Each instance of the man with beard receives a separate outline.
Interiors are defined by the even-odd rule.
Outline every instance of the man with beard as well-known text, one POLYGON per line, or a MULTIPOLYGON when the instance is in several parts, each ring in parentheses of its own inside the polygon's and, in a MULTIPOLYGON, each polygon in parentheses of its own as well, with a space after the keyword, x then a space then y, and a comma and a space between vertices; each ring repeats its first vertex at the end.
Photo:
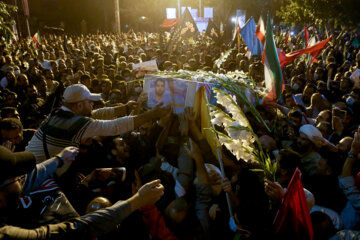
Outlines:
POLYGON ((152 110, 136 116, 127 116, 118 118, 116 117, 127 115, 133 104, 132 102, 122 106, 98 109, 93 111, 93 101, 99 101, 101 97, 100 94, 92 94, 85 85, 79 84, 75 84, 66 88, 63 95, 63 106, 51 114, 41 125, 25 150, 33 152, 36 157, 37 161, 42 161, 56 154, 64 148, 68 146, 80 146, 81 140, 96 136, 115 136, 132 130, 137 128, 145 122, 154 120, 167 113, 171 109, 167 108, 156 108, 152 110), (114 119, 112 120, 104 120, 106 119, 114 119))
POLYGON ((153 107, 162 102, 166 105, 170 102, 170 98, 166 92, 165 91, 165 85, 166 87, 165 80, 163 79, 157 79, 155 83, 155 93, 150 93, 148 102, 149 106, 153 107))
POLYGON ((47 85, 47 90, 49 93, 50 94, 54 93, 56 89, 59 85, 59 82, 55 81, 54 78, 55 78, 54 75, 53 71, 50 69, 47 69, 43 70, 43 76, 45 77, 47 85))
POLYGON ((38 93, 37 88, 33 85, 29 85, 26 89, 25 95, 26 99, 24 103, 19 110, 21 118, 21 119, 25 119, 28 117, 33 117, 36 119, 41 120, 44 118, 44 114, 42 112, 42 108, 45 102, 44 100, 38 97, 38 93))
POLYGON ((302 163, 307 175, 311 176, 315 174, 321 158, 321 155, 317 151, 321 146, 321 139, 323 139, 321 132, 317 128, 309 124, 307 124, 302 126, 299 130, 299 136, 297 140, 297 149, 301 155, 301 163, 302 163))
POLYGON ((157 81, 156 79, 155 88, 155 99, 158 103, 161 102, 165 91, 165 81, 162 79, 158 79, 157 81))
POLYGON ((19 119, 13 118, 5 118, 0 121, 0 142, 3 144, 10 144, 14 152, 17 152, 24 151, 26 146, 28 142, 34 134, 35 130, 31 129, 23 129, 23 126, 19 119))

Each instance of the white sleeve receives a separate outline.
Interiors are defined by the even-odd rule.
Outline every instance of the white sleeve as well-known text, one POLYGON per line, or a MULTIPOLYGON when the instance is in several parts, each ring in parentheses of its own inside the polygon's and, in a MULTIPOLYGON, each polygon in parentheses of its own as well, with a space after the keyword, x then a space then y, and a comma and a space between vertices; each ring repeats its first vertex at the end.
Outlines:
POLYGON ((106 120, 110 120, 114 118, 114 115, 115 111, 113 107, 107 107, 98 109, 92 111, 91 116, 93 119, 106 120))
POLYGON ((133 117, 121 117, 123 118, 118 118, 114 120, 96 120, 92 121, 86 129, 82 137, 83 138, 87 138, 97 136, 113 136, 128 132, 134 129, 134 122, 133 117))

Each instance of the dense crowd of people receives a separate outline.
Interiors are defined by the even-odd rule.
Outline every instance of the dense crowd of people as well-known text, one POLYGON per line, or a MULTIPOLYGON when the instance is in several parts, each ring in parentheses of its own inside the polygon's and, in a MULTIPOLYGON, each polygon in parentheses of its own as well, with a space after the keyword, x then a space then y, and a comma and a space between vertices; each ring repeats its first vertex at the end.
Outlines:
MULTIPOLYGON (((222 148, 226 176, 222 176, 219 165, 200 129, 200 121, 191 108, 186 108, 184 114, 175 115, 169 106, 158 105, 150 110, 146 105, 148 97, 143 91, 143 73, 132 69, 135 64, 155 59, 160 71, 197 70, 220 72, 243 71, 260 86, 264 86, 264 68, 258 55, 248 58, 244 42, 219 67, 213 64, 226 50, 232 48, 231 44, 218 44, 202 33, 193 41, 185 41, 171 49, 167 49, 168 34, 125 32, 119 35, 101 34, 74 36, 43 34, 41 43, 37 44, 27 38, 0 46, 0 142, 0 239, 119 239, 233 239, 241 234, 240 239, 294 239, 300 234, 293 229, 274 234, 272 224, 295 170, 300 168, 311 218, 315 239, 360 239, 360 229, 360 134, 358 129, 360 122, 360 52, 357 33, 348 31, 335 32, 331 40, 314 62, 305 57, 299 58, 283 68, 285 88, 280 101, 255 106, 271 132, 250 113, 246 114, 265 151, 277 163, 276 182, 264 178, 261 173, 253 171, 254 165, 243 161, 237 161, 226 148, 222 148), (247 231, 233 232, 229 227, 229 214, 225 193, 229 196, 237 226, 247 231)), ((299 35, 283 46, 286 52, 302 48, 303 38, 299 35)), ((284 45, 284 37, 280 33, 276 37, 278 47, 284 45)))

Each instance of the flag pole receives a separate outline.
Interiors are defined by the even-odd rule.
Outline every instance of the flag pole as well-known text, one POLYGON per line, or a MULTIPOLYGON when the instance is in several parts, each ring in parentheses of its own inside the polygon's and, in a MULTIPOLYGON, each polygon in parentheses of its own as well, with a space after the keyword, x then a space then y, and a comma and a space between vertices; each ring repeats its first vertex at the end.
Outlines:
POLYGON ((181 7, 180 0, 178 0, 178 17, 180 21, 181 15, 181 7))
POLYGON ((26 21, 28 34, 29 38, 31 38, 30 26, 29 25, 28 17, 26 17, 26 21))
POLYGON ((201 17, 201 0, 199 0, 199 17, 201 17))
MULTIPOLYGON (((222 157, 220 151, 220 147, 217 147, 217 154, 219 163, 222 176, 224 178, 226 177, 223 164, 222 157)), ((229 196, 227 192, 225 192, 226 199, 228 207, 230 217, 232 218, 233 216, 233 212, 232 210, 229 196)), ((216 133, 216 137, 218 138, 218 136, 216 133)))
POLYGON ((115 29, 116 27, 115 32, 118 34, 122 33, 121 32, 120 17, 119 0, 114 0, 114 4, 115 18, 115 29))

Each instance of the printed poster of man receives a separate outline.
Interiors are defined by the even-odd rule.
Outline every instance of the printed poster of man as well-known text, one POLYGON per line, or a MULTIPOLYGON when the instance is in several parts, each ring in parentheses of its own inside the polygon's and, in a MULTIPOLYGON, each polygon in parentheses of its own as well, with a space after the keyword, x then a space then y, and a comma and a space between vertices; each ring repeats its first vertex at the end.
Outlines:
POLYGON ((184 112, 185 106, 193 106, 196 89, 196 82, 186 81, 178 79, 170 78, 166 78, 158 76, 152 75, 146 75, 144 85, 144 92, 148 93, 148 107, 153 108, 158 104, 162 102, 164 106, 172 105, 174 109, 174 113, 178 114, 184 112))

